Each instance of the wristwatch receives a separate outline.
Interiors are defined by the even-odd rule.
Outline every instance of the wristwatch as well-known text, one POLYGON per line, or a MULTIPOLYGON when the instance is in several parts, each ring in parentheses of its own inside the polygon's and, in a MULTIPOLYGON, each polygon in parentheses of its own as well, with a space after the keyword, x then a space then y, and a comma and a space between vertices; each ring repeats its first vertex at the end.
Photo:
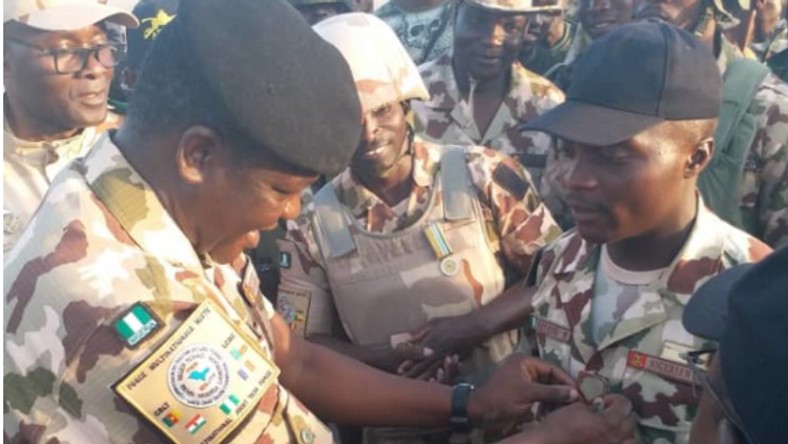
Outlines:
POLYGON ((462 433, 468 433, 471 429, 471 425, 467 409, 470 395, 475 388, 473 385, 466 383, 458 383, 453 388, 451 402, 451 411, 450 424, 455 431, 462 433))

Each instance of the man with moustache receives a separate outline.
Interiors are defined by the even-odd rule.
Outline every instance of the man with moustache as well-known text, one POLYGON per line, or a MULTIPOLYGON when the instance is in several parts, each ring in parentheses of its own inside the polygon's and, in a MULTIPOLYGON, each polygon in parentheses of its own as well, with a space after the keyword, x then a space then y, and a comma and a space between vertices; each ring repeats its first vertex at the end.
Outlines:
MULTIPOLYGON (((105 135, 86 155, 70 163, 59 175, 4 265, 4 440, 10 442, 139 443, 170 441, 182 443, 251 442, 318 444, 334 442, 331 432, 317 417, 354 424, 441 427, 453 422, 506 423, 524 415, 534 400, 549 400, 562 405, 578 398, 571 379, 556 368, 533 358, 511 357, 484 387, 471 391, 395 377, 370 368, 294 336, 253 284, 254 272, 248 266, 243 279, 220 261, 239 255, 249 235, 300 213, 301 191, 315 181, 320 173, 335 174, 349 162, 361 131, 359 103, 348 65, 332 46, 320 39, 285 0, 191 0, 180 3, 176 18, 157 37, 147 57, 122 127, 105 135), (287 57, 297 48, 302 57, 287 57)), ((621 420, 627 416, 626 400, 613 408, 621 420)))
POLYGON ((740 51, 724 37, 723 30, 735 23, 729 9, 739 6, 722 0, 643 0, 636 18, 660 18, 693 34, 708 46, 716 58, 723 81, 723 108, 715 135, 717 151, 710 165, 701 177, 699 187, 709 207, 727 221, 775 247, 788 244, 788 149, 788 86, 757 62, 745 60, 740 51))
POLYGON ((720 85, 715 61, 705 46, 688 33, 663 22, 637 22, 618 27, 593 43, 579 59, 566 103, 528 124, 528 129, 544 131, 558 138, 557 168, 565 198, 578 227, 547 246, 530 278, 533 288, 520 295, 509 293, 472 314, 433 322, 414 333, 418 345, 432 348, 438 356, 454 351, 470 338, 472 344, 516 323, 531 318, 540 357, 563 368, 577 378, 582 392, 595 395, 601 392, 623 393, 633 404, 645 444, 686 444, 698 399, 689 369, 680 354, 703 347, 704 340, 688 333, 680 324, 683 308, 697 288, 716 273, 738 264, 758 261, 772 250, 765 244, 726 223, 707 209, 696 191, 697 179, 714 154, 713 131, 720 105, 720 85))
POLYGON ((138 20, 130 13, 96 0, 64 0, 41 2, 30 0, 9 0, 4 2, 4 131, 3 210, 4 252, 11 249, 37 208, 55 175, 71 160, 85 153, 105 129, 117 126, 119 119, 107 110, 107 99, 114 68, 121 60, 124 47, 108 40, 107 23, 113 23, 130 27, 137 26, 138 20))
POLYGON ((526 27, 539 14, 551 14, 562 10, 557 0, 458 0, 454 18, 454 43, 452 52, 419 68, 429 93, 429 99, 412 105, 416 116, 415 131, 426 139, 440 144, 460 144, 485 146, 512 157, 520 162, 530 174, 534 184, 540 186, 548 152, 551 146, 550 138, 541 134, 522 134, 517 127, 563 102, 563 94, 549 81, 523 68, 517 58, 522 48, 526 27))

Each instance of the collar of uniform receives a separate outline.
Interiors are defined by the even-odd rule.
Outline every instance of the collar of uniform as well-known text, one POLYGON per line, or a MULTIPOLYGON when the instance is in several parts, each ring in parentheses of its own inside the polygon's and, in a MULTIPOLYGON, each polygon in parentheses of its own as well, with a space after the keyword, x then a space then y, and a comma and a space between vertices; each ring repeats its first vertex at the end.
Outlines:
MULTIPOLYGON (((355 177, 350 168, 347 168, 338 176, 332 182, 339 200, 349 208, 354 217, 361 217, 371 208, 377 204, 382 202, 380 198, 368 189, 355 177)), ((437 145, 415 136, 412 143, 414 162, 411 175, 417 187, 432 187, 439 163, 441 148, 437 145)))
MULTIPOLYGON (((658 287, 666 289, 677 294, 691 295, 694 291, 695 284, 704 277, 710 276, 720 270, 727 229, 724 223, 703 204, 702 199, 698 195, 698 213, 688 239, 677 256, 667 268, 660 281, 658 287)), ((553 274, 560 275, 589 269, 589 265, 597 263, 601 253, 601 245, 589 243, 581 239, 576 231, 558 261, 553 274)), ((680 304, 686 304, 688 298, 678 297, 680 304)))
POLYGON ((80 149, 83 140, 87 137, 89 138, 94 132, 94 128, 86 128, 75 135, 69 138, 52 141, 29 141, 17 138, 14 134, 8 122, 6 113, 3 120, 4 140, 4 153, 13 154, 34 160, 45 158, 41 164, 53 163, 58 158, 55 156, 48 156, 47 153, 55 153, 59 155, 66 154, 62 152, 63 150, 80 149))
POLYGON ((84 175, 89 186, 108 210, 137 244, 144 250, 175 265, 189 269, 197 273, 203 273, 201 262, 191 243, 165 209, 152 189, 138 172, 131 166, 111 139, 111 132, 104 134, 91 151, 84 158, 84 175))
MULTIPOLYGON (((453 53, 448 53, 431 62, 425 64, 421 71, 428 88, 430 99, 424 102, 425 106, 435 109, 452 110, 463 100, 455 77, 452 65, 453 53)), ((512 66, 512 72, 509 89, 504 101, 508 99, 515 99, 518 103, 526 101, 533 95, 530 89, 529 79, 537 74, 531 74, 521 65, 519 61, 515 61, 512 66), (529 88, 526 92, 522 90, 524 86, 529 88)))

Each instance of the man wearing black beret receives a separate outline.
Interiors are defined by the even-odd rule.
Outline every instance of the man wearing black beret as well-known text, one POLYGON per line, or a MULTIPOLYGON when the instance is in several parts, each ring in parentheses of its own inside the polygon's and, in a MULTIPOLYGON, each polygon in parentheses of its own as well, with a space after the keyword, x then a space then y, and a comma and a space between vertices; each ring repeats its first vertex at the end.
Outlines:
POLYGON ((294 9, 281 0, 189 0, 156 39, 135 89, 123 127, 100 140, 84 157, 71 163, 55 180, 37 213, 5 260, 4 437, 8 442, 139 443, 170 441, 182 443, 331 443, 332 435, 311 410, 329 420, 370 425, 441 426, 453 421, 508 422, 527 414, 532 399, 548 399, 559 404, 578 398, 569 378, 549 364, 525 366, 522 358, 514 357, 484 386, 472 392, 453 392, 450 387, 387 375, 293 336, 259 291, 253 269, 247 266, 239 273, 221 262, 239 255, 250 234, 299 214, 300 192, 322 174, 335 174, 347 166, 361 134, 361 113, 351 73, 339 52, 312 32, 294 9))

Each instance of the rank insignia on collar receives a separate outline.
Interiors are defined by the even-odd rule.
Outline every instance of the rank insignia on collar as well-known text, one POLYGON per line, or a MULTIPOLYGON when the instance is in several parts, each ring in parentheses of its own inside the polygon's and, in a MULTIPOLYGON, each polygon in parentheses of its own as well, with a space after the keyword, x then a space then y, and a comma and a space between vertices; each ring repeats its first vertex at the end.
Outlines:
POLYGON ((134 348, 156 331, 162 327, 161 323, 149 309, 143 303, 139 302, 131 306, 131 308, 113 322, 113 328, 125 345, 129 348, 134 348))

